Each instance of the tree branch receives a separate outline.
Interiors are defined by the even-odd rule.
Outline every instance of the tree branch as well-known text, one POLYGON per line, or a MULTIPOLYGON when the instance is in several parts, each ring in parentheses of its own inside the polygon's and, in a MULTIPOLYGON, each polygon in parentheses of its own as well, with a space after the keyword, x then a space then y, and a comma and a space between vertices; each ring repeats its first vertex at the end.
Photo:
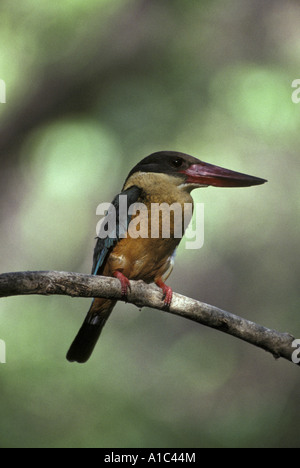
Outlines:
MULTIPOLYGON (((231 335, 269 352, 276 358, 284 358, 292 362, 292 353, 296 350, 291 346, 295 338, 290 334, 277 332, 215 307, 175 293, 170 308, 166 310, 163 303, 161 291, 140 281, 131 281, 131 292, 129 292, 127 301, 139 307, 149 307, 160 310, 189 319, 231 335)), ((101 297, 122 300, 119 280, 112 278, 87 275, 76 273, 49 271, 31 272, 23 272, 5 273, 0 275, 0 297, 37 294, 42 295, 65 295, 73 297, 101 297)))

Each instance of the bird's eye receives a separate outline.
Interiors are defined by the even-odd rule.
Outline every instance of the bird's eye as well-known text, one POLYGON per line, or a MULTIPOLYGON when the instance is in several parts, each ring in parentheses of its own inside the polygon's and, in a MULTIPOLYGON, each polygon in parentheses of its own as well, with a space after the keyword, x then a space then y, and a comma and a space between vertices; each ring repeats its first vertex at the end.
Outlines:
POLYGON ((177 168, 181 167, 183 163, 183 159, 181 158, 176 158, 172 160, 171 163, 173 167, 177 168))

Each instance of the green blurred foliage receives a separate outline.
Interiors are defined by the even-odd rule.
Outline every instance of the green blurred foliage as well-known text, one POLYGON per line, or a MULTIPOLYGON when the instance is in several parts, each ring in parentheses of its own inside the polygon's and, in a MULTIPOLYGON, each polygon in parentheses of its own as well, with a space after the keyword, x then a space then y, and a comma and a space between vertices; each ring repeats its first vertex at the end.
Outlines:
MULTIPOLYGON (((110 201, 120 189, 129 170, 141 158, 154 151, 169 149, 190 153, 206 161, 268 179, 268 184, 257 188, 224 190, 211 188, 194 192, 194 200, 205 204, 205 244, 199 252, 179 248, 175 269, 169 283, 176 291, 220 307, 271 328, 288 331, 299 337, 299 230, 300 192, 296 168, 299 164, 300 105, 293 104, 291 82, 298 77, 300 7, 297 1, 259 0, 204 1, 64 0, 52 2, 27 0, 2 1, 0 8, 0 76, 7 84, 7 104, 0 104, 0 132, 9 120, 17 123, 22 110, 46 77, 52 76, 45 93, 26 111, 29 121, 41 110, 32 126, 13 136, 19 147, 1 153, 1 272, 23 270, 57 270, 90 272, 97 219, 96 208, 100 202, 110 201)), ((298 367, 279 361, 251 346, 178 317, 119 303, 107 325, 91 361, 84 366, 71 365, 63 358, 89 306, 89 300, 39 296, 1 299, 1 338, 7 342, 7 364, 1 364, 0 447, 28 447, 295 447, 299 446, 299 416, 298 367)))

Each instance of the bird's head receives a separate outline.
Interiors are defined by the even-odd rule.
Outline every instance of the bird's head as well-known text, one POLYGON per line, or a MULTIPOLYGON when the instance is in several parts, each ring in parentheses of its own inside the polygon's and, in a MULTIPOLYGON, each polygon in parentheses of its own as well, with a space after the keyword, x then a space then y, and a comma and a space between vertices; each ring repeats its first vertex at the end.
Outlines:
POLYGON ((172 151, 163 151, 152 154, 141 161, 132 169, 127 178, 124 187, 130 182, 134 182, 139 179, 145 181, 145 175, 151 176, 151 179, 159 184, 163 180, 184 190, 189 192, 195 188, 211 186, 220 187, 244 187, 263 184, 267 180, 237 172, 203 162, 196 158, 186 154, 172 151))

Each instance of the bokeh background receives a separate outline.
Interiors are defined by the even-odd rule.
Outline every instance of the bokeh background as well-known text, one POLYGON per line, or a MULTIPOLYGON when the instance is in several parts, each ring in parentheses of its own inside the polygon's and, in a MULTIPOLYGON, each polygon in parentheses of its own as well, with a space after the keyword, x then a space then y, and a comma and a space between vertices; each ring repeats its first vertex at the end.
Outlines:
MULTIPOLYGON (((170 149, 189 153, 208 162, 268 179, 264 186, 241 189, 210 189, 194 191, 194 200, 205 203, 205 245, 197 252, 180 248, 173 275, 168 282, 176 291, 214 305, 261 324, 300 337, 299 182, 300 105, 292 103, 292 80, 299 78, 300 8, 299 0, 188 0, 64 0, 50 2, 45 0, 2 0, 0 7, 0 78, 6 81, 6 104, 0 104, 1 272, 31 270, 60 270, 90 273, 99 202, 112 200, 133 165, 151 152, 170 149)), ((68 363, 64 356, 89 307, 89 299, 31 296, 0 299, 0 338, 7 342, 7 364, 0 364, 0 447, 154 447, 158 448, 233 447, 298 447, 300 423, 299 368, 229 336, 169 314, 119 303, 107 324, 92 359, 84 366, 68 363)))

